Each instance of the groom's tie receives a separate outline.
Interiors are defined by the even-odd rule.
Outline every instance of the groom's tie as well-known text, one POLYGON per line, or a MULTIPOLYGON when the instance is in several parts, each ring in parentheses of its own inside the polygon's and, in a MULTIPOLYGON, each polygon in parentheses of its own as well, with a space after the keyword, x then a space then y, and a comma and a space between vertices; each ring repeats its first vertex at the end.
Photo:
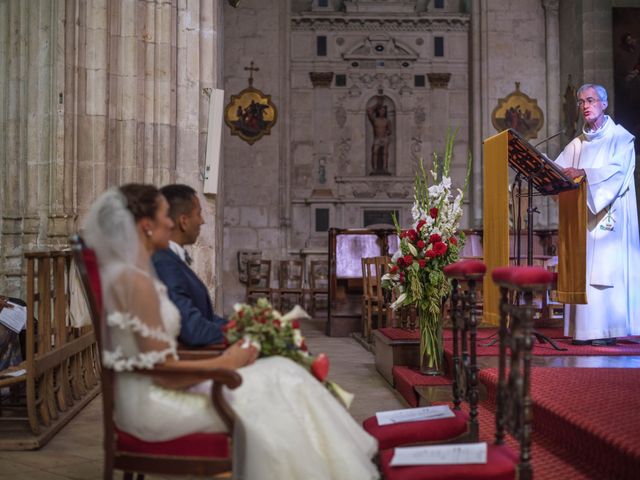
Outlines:
POLYGON ((186 250, 185 251, 185 261, 189 267, 192 263, 192 258, 186 250))

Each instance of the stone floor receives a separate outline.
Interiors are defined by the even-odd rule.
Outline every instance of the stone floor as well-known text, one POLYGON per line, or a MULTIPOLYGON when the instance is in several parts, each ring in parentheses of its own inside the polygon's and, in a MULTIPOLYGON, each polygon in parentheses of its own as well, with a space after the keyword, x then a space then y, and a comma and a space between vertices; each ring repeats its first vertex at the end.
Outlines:
MULTIPOLYGON (((68 479, 89 480, 102 478, 102 435, 101 398, 97 396, 80 414, 43 448, 37 451, 15 452, 0 451, 0 480, 59 480, 68 479)), ((324 352, 329 356, 331 364, 329 378, 355 394, 355 400, 350 410, 355 419, 360 422, 378 410, 401 408, 406 406, 402 399, 375 370, 373 355, 351 338, 330 338, 323 335, 322 330, 325 323, 321 320, 307 321, 303 327, 310 350, 314 353, 324 352)), ((171 477, 147 476, 149 480, 171 477)))

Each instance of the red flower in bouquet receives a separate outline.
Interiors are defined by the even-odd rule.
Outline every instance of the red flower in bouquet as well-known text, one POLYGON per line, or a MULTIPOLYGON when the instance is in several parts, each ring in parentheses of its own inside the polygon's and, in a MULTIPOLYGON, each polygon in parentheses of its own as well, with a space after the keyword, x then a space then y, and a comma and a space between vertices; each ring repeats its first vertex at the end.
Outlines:
POLYGON ((436 219, 439 211, 437 207, 433 207, 429 209, 429 214, 431 218, 436 219))
POLYGON ((449 242, 454 245, 458 245, 458 241, 457 241, 456 237, 450 237, 449 242))
POLYGON ((430 249, 426 251, 426 256, 431 259, 436 257, 436 254, 434 250, 432 249, 430 249))
POLYGON ((442 256, 446 253, 448 248, 446 244, 443 242, 439 241, 433 245, 433 252, 434 250, 436 256, 442 256))
POLYGON ((314 376, 321 382, 325 380, 328 374, 329 368, 329 360, 326 354, 320 353, 315 359, 311 365, 311 371, 314 376))
POLYGON ((429 240, 430 243, 435 244, 439 242, 441 242, 442 238, 439 234, 435 233, 430 235, 429 240))
POLYGON ((413 256, 409 254, 406 254, 403 259, 405 264, 410 266, 413 261, 413 256))
POLYGON ((425 267, 427 263, 428 262, 424 259, 420 259, 418 262, 419 263, 419 267, 421 268, 425 268, 425 267))
POLYGON ((416 245, 418 248, 423 249, 425 246, 426 245, 424 241, 423 240, 419 240, 416 245))

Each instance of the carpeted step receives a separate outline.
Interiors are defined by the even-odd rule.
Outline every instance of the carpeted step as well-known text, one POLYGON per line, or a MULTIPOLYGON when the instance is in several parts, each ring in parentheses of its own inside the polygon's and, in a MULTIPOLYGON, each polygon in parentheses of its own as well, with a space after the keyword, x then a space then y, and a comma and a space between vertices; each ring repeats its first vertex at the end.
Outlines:
MULTIPOLYGON (((539 368, 532 369, 531 382, 534 440, 543 443, 561 455, 575 457, 574 464, 587 466, 592 472, 598 472, 598 478, 637 479, 640 467, 640 417, 637 413, 640 409, 640 371, 633 369, 591 368, 539 368)), ((486 404, 487 408, 495 408, 495 397, 497 386, 497 370, 488 368, 480 373, 479 378, 486 385, 488 396, 486 404)))
POLYGON ((419 386, 450 386, 452 382, 450 378, 443 376, 431 376, 423 375, 416 369, 403 366, 397 366, 392 368, 392 373, 395 387, 411 407, 417 407, 419 403, 419 397, 414 387, 419 386))

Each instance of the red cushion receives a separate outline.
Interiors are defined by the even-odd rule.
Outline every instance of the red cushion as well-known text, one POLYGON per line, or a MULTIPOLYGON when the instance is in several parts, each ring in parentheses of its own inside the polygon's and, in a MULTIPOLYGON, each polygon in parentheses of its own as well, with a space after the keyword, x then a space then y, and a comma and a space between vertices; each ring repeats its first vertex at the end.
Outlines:
POLYGON ((454 411, 455 417, 435 420, 428 420, 416 422, 405 422, 382 426, 378 425, 376 416, 372 416, 363 422, 363 428, 379 441, 379 450, 384 450, 404 445, 439 442, 455 439, 467 432, 467 427, 468 415, 461 411, 454 411))
POLYGON ((492 278, 494 282, 501 286, 517 289, 547 289, 553 286, 555 277, 554 273, 542 267, 526 266, 514 266, 512 267, 496 267, 492 272, 492 278))
POLYGON ((150 442, 142 440, 128 433, 116 429, 117 443, 117 450, 124 452, 151 455, 163 455, 217 458, 230 458, 230 438, 228 434, 224 433, 197 433, 166 441, 154 442, 150 442))
POLYGON ((446 480, 511 480, 515 479, 516 466, 518 461, 517 455, 506 446, 489 445, 487 450, 487 464, 453 465, 440 465, 392 467, 389 464, 393 455, 393 450, 385 450, 380 453, 380 464, 383 475, 386 480, 425 480, 429 479, 446 480))
POLYGON ((96 255, 93 249, 85 247, 82 252, 87 273, 92 292, 96 302, 96 306, 100 313, 102 310, 102 295, 99 268, 96 255))
POLYGON ((463 260, 448 265, 444 267, 444 273, 447 277, 465 280, 482 278, 486 272, 486 266, 482 261, 476 260, 463 260))

